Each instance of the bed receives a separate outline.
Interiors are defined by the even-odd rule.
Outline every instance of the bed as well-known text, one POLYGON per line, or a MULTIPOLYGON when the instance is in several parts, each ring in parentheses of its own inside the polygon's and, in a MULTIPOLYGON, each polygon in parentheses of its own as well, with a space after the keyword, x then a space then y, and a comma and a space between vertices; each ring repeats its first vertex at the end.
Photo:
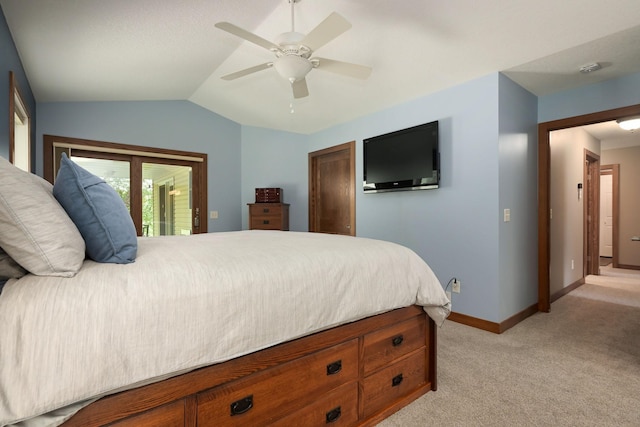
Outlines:
MULTIPOLYGON (((26 273, 7 279, 0 295, 0 425, 77 426, 340 425, 372 425, 436 386, 436 329, 449 314, 449 304, 440 283, 428 265, 412 251, 397 244, 371 239, 309 233, 259 230, 163 237, 135 237, 136 259, 121 263, 99 262, 83 255, 79 267, 74 252, 55 258, 76 237, 61 240, 50 237, 37 248, 48 257, 44 267, 22 259, 24 254, 15 250, 7 217, 16 216, 14 195, 3 184, 0 200, 0 246, 26 273), (45 271, 54 261, 72 265, 45 271)), ((20 176, 21 184, 44 189, 46 194, 52 190, 36 178, 20 176)), ((6 166, 0 163, 0 182, 7 181, 6 166)), ((20 212, 25 212, 30 202, 21 201, 20 212)), ((23 215, 20 224, 30 223, 23 215)), ((69 225, 63 217, 55 220, 69 225)))

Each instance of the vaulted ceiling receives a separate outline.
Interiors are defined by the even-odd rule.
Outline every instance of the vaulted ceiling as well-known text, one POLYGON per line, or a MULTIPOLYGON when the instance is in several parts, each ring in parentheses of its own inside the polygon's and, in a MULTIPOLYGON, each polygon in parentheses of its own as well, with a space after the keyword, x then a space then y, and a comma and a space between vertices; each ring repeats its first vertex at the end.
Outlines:
POLYGON ((0 0, 4 13, 37 101, 188 100, 241 124, 309 134, 500 70, 535 95, 543 95, 629 74, 640 72, 640 8, 637 0, 403 0, 297 0, 294 5, 295 31, 307 34, 334 11, 353 24, 350 29, 317 50, 319 56, 373 67, 369 79, 361 80, 315 69, 306 77, 310 96, 293 101, 290 83, 269 68, 232 81, 221 80, 220 76, 275 59, 268 50, 214 27, 215 22, 227 21, 271 41, 292 28, 291 4, 286 0, 0 0), (579 73, 579 67, 596 62, 603 68, 587 74, 579 73))

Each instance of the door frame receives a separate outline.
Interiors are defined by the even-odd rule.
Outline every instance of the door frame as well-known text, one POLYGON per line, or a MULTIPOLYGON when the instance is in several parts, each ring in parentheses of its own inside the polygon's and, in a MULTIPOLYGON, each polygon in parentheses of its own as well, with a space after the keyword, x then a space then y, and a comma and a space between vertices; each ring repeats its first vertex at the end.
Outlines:
MULTIPOLYGON (((145 157, 154 162, 183 165, 190 164, 198 170, 193 170, 193 198, 198 201, 192 205, 192 226, 193 234, 204 233, 208 232, 208 222, 206 217, 202 218, 201 213, 207 212, 207 196, 208 192, 207 181, 207 154, 201 153, 116 143, 50 135, 43 135, 43 178, 53 184, 54 180, 54 143, 60 143, 73 149, 88 152, 95 152, 97 157, 102 157, 110 155, 122 155, 131 156, 131 179, 142 178, 141 169, 142 161, 145 157)), ((139 236, 143 233, 141 220, 142 216, 141 206, 131 203, 131 214, 139 236)), ((131 188, 132 196, 141 199, 141 189, 131 188)))
POLYGON ((316 178, 318 159, 324 156, 333 154, 340 151, 347 151, 349 159, 349 179, 351 184, 349 193, 350 203, 350 236, 356 236, 355 191, 356 184, 355 175, 355 150, 356 146, 355 141, 352 141, 309 153, 308 158, 308 169, 309 177, 308 179, 309 187, 308 191, 309 195, 309 204, 308 208, 309 214, 309 222, 308 226, 310 232, 314 232, 317 216, 317 185, 316 178))
POLYGON ((618 236, 619 220, 619 164, 600 165, 600 175, 612 175, 612 201, 611 199, 612 207, 612 268, 618 268, 618 252, 619 236, 618 236))
POLYGON ((538 124, 538 311, 550 312, 550 275, 549 271, 550 259, 550 138, 550 132, 558 130, 613 120, 623 117, 640 114, 640 104, 635 105, 546 122, 538 124))
POLYGON ((591 274, 595 275, 599 274, 599 233, 600 185, 600 156, 584 148, 584 161, 585 159, 583 174, 584 191, 583 214, 583 277, 591 274))

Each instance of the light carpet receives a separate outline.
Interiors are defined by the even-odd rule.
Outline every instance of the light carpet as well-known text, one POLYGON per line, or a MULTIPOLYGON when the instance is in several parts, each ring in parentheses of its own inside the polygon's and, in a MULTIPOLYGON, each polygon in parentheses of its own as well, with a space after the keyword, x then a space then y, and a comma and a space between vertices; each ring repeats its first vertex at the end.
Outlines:
POLYGON ((498 335, 449 321, 438 332, 438 391, 428 393, 381 423, 379 427, 406 427, 434 425, 459 426, 640 426, 640 305, 635 303, 640 297, 640 280, 634 283, 616 278, 604 279, 600 276, 589 276, 586 284, 554 302, 550 313, 537 313, 502 334, 498 335))

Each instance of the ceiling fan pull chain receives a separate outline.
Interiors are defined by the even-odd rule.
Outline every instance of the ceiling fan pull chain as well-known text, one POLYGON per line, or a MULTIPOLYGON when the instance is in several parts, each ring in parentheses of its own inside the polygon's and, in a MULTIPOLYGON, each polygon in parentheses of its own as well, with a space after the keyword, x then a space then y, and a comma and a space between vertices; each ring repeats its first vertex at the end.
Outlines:
MULTIPOLYGON (((290 113, 293 114, 295 113, 294 103, 295 101, 295 95, 292 91, 291 95, 289 109, 290 113)), ((290 80, 291 85, 293 90, 293 84, 294 82, 290 80)))

